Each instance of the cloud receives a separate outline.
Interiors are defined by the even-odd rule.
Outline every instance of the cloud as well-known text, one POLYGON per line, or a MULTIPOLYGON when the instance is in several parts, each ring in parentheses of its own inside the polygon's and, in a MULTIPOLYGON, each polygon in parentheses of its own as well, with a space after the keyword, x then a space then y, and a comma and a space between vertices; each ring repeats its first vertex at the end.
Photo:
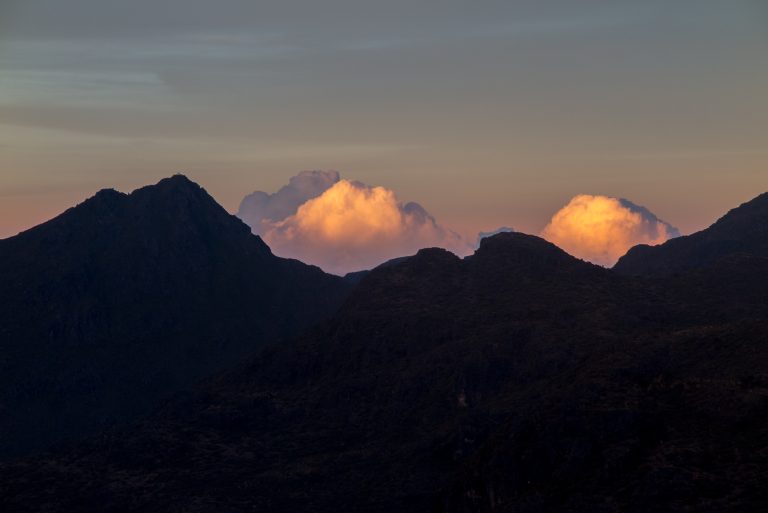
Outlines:
POLYGON ((261 191, 257 191, 245 197, 241 202, 237 216, 252 228, 253 233, 261 235, 266 230, 270 229, 275 221, 280 221, 296 213, 298 207, 307 201, 320 195, 334 184, 338 182, 340 178, 338 171, 311 170, 302 172, 290 179, 288 185, 282 187, 278 192, 271 194, 261 191))
MULTIPOLYGON (((417 203, 401 203, 392 190, 342 179, 335 182, 322 193, 305 201, 290 215, 281 220, 259 219, 259 225, 264 239, 276 255, 298 259, 317 265, 329 272, 339 274, 371 268, 392 258, 413 254, 423 247, 442 247, 462 255, 472 250, 460 236, 438 224, 430 214, 417 203)), ((281 200, 276 203, 286 208, 293 203, 281 200)), ((309 188, 313 193, 317 188, 309 188)), ((275 198, 279 193, 268 197, 275 198)))
POLYGON ((473 248, 478 249, 480 245, 482 239, 501 233, 510 232, 516 231, 512 228, 507 226, 503 226, 491 231, 485 232, 480 232, 477 237, 477 238, 473 248))
POLYGON ((676 228, 658 218, 648 210, 625 199, 620 199, 604 196, 578 195, 554 215, 540 235, 575 256, 603 266, 611 266, 634 245, 641 244, 655 245, 680 235, 676 228))

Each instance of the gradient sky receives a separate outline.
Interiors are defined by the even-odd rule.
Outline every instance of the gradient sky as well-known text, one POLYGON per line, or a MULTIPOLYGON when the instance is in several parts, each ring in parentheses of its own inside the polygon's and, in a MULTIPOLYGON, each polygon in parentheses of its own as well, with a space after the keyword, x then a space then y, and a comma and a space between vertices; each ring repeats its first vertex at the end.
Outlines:
POLYGON ((579 193, 627 197, 688 233, 703 228, 728 209, 768 189, 768 3, 764 0, 521 0, 487 1, 195 0, 0 0, 0 238, 43 221, 106 186, 126 191, 182 171, 234 213, 243 195, 257 189, 274 191, 303 169, 337 169, 347 178, 393 189, 402 200, 419 202, 443 224, 466 235, 506 225, 537 234, 568 199, 579 193))

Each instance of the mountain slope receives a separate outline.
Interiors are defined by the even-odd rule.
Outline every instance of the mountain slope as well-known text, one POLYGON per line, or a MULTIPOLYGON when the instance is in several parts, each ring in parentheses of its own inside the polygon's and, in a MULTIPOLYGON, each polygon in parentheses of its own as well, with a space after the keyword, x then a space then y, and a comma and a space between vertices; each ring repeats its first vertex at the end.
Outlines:
POLYGON ((277 258, 243 223, 220 207, 204 190, 180 174, 127 195, 106 189, 47 223, 0 242, 0 439, 0 457, 22 454, 135 417, 171 393, 216 370, 226 368, 265 343, 295 334, 302 328, 331 314, 349 290, 343 280, 299 262, 277 258))
POLYGON ((672 239, 658 246, 639 245, 632 248, 615 265, 613 269, 620 273, 633 275, 650 274, 668 274, 704 266, 726 256, 739 253, 768 256, 768 193, 765 193, 729 212, 710 227, 694 234, 672 239))
POLYGON ((476 254, 465 260, 439 249, 422 250, 415 256, 369 272, 334 318, 292 342, 268 348, 247 364, 170 403, 128 431, 94 440, 64 452, 0 467, 0 504, 8 511, 180 511, 365 512, 674 511, 744 511, 768 505, 762 481, 768 470, 768 374, 768 347, 764 336, 768 328, 768 258, 742 256, 669 279, 632 278, 574 259, 542 239, 507 232, 484 240, 476 254))

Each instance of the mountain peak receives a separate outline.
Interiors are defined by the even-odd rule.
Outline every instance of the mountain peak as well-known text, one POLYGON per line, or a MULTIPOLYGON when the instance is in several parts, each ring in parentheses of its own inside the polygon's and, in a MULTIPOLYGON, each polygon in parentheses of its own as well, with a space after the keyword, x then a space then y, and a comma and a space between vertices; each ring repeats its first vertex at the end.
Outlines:
POLYGON ((162 179, 158 183, 140 188, 132 192, 130 196, 134 208, 140 211, 141 215, 153 215, 158 218, 174 219, 177 223, 189 225, 204 223, 210 225, 218 225, 222 229, 235 229, 240 232, 250 233, 250 229, 241 221, 230 214, 211 197, 205 189, 182 174, 177 174, 170 177, 162 179))
MULTIPOLYGON (((76 207, 95 204, 102 205, 118 204, 120 201, 141 191, 154 193, 161 192, 164 194, 182 194, 187 193, 198 194, 205 191, 201 186, 191 180, 183 174, 177 174, 162 179, 155 184, 142 187, 133 191, 130 195, 119 191, 113 188, 103 188, 87 199, 82 202, 76 207)), ((211 201, 216 201, 211 198, 211 201)))
POLYGON ((162 179, 154 185, 149 185, 136 190, 131 194, 140 196, 144 194, 160 195, 166 197, 174 196, 181 197, 205 197, 209 198, 211 202, 215 203, 214 199, 208 195, 205 189, 182 174, 176 174, 172 176, 162 179))
POLYGON ((204 189, 182 174, 177 174, 163 179, 156 184, 143 187, 136 190, 129 194, 118 191, 113 188, 104 188, 75 207, 71 208, 67 212, 77 212, 85 210, 91 212, 96 211, 109 212, 120 206, 129 198, 139 198, 148 196, 157 197, 163 197, 165 201, 173 197, 201 197, 201 193, 210 199, 211 203, 215 204, 215 200, 206 194, 204 189))
MULTIPOLYGON (((453 260, 457 259, 455 254, 443 248, 437 247, 431 247, 419 249, 413 258, 428 260, 453 260)), ((401 258, 396 258, 387 262, 387 263, 396 262, 401 258)))
POLYGON ((546 250, 557 249, 554 245, 539 237, 519 232, 506 231, 508 232, 502 232, 485 237, 480 241, 479 250, 489 251, 489 249, 494 250, 517 247, 522 248, 546 250))
POLYGON ((196 190, 202 189, 199 185, 191 180, 183 174, 178 173, 169 177, 161 179, 155 186, 157 187, 164 188, 181 190, 189 188, 189 189, 196 190))
POLYGON ((113 188, 105 188, 98 191, 92 198, 97 198, 104 199, 108 200, 113 198, 124 197, 125 194, 118 191, 113 188))
POLYGON ((555 245, 539 237, 518 232, 503 232, 482 239, 479 247, 471 259, 496 265, 537 268, 553 268, 584 263, 570 255, 555 245))
POLYGON ((106 188, 100 190, 91 197, 87 199, 74 208, 74 210, 87 209, 91 211, 95 210, 107 212, 112 210, 122 203, 127 197, 127 195, 111 188, 106 188))

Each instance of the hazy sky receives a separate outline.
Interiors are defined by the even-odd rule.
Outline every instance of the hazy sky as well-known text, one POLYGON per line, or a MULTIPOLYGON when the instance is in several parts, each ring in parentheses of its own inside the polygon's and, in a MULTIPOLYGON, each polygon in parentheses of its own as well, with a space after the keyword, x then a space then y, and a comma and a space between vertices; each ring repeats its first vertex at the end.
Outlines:
POLYGON ((404 201, 418 201, 443 224, 465 235, 506 225, 537 234, 555 212, 577 193, 626 197, 688 233, 709 224, 724 211, 768 189, 768 2, 764 0, 541 0, 467 1, 215 0, 0 0, 0 238, 46 219, 106 186, 126 191, 182 171, 234 212, 243 196, 254 190, 274 191, 303 169, 337 169, 347 178, 392 189, 404 201))

